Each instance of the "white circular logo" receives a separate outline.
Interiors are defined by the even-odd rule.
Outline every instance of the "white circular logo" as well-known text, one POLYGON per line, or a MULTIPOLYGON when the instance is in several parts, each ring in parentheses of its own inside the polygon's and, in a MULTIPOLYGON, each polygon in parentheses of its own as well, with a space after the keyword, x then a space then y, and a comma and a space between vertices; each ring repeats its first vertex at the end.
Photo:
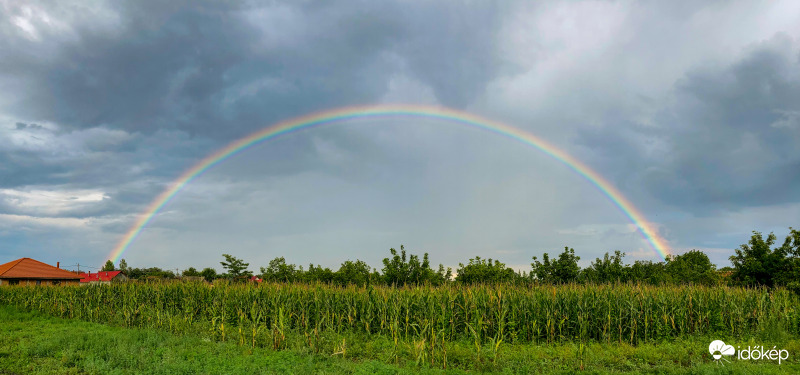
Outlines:
POLYGON ((735 354, 735 348, 730 345, 726 345, 722 340, 716 340, 711 342, 709 346, 709 352, 716 361, 718 361, 724 356, 729 356, 735 354))

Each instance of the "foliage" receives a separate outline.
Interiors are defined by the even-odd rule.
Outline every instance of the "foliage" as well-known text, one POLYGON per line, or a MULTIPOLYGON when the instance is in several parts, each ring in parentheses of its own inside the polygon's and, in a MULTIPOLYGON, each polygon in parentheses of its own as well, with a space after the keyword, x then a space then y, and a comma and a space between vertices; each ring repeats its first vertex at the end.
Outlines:
POLYGON ((111 260, 107 260, 107 261, 100 271, 104 271, 102 272, 109 271, 113 271, 115 270, 115 266, 111 260))
POLYGON ((706 254, 698 250, 692 250, 680 255, 668 256, 665 268, 665 270, 673 282, 680 283, 693 283, 707 285, 716 285, 719 281, 719 277, 716 271, 716 267, 710 260, 706 254))
POLYGON ((217 273, 215 269, 208 267, 206 268, 205 268, 200 272, 200 276, 204 277, 206 281, 210 282, 217 278, 217 273))
POLYGON ((126 275, 131 279, 142 279, 151 278, 172 279, 176 277, 176 276, 172 271, 168 270, 163 270, 158 267, 151 267, 149 268, 133 268, 129 269, 129 273, 126 275))
POLYGON ((467 284, 480 283, 493 283, 512 282, 517 275, 513 269, 506 267, 506 265, 497 260, 488 259, 482 259, 477 256, 469 261, 467 265, 460 263, 457 272, 456 281, 467 284))
POLYGON ((559 255, 558 259, 551 261, 547 252, 543 254, 543 261, 540 263, 534 255, 533 259, 531 275, 539 282, 550 283, 566 283, 578 280, 580 269, 578 265, 579 257, 575 255, 574 249, 565 247, 563 252, 559 255))
POLYGON ((193 267, 188 267, 190 268, 186 269, 182 272, 182 276, 188 276, 190 277, 201 276, 201 274, 197 269, 193 267))
POLYGON ((314 266, 314 264, 310 264, 308 270, 303 275, 303 280, 312 283, 316 282, 328 284, 333 282, 335 277, 335 273, 329 268, 320 266, 314 266))
POLYGON ((666 264, 662 262, 643 261, 639 260, 634 262, 631 266, 626 266, 627 281, 646 283, 653 285, 662 285, 673 280, 667 273, 666 268, 666 264))
POLYGON ((277 257, 269 262, 269 267, 260 267, 260 276, 262 280, 267 281, 293 282, 297 280, 301 270, 296 269, 293 264, 286 264, 285 257, 277 257))
POLYGON ((734 268, 731 279, 739 285, 762 285, 766 286, 785 285, 795 288, 800 276, 800 231, 790 228, 790 233, 786 238, 782 246, 772 249, 777 238, 772 232, 765 239, 760 232, 754 231, 749 242, 740 246, 730 258, 734 268))
POLYGON ((624 282, 630 277, 629 273, 630 269, 624 265, 622 258, 626 255, 617 249, 611 257, 607 251, 602 259, 598 258, 587 268, 582 273, 582 278, 586 281, 599 283, 618 282, 624 282))
POLYGON ((119 265, 119 270, 126 274, 127 275, 129 271, 129 269, 126 261, 124 258, 120 260, 119 265))
POLYGON ((354 262, 349 260, 342 263, 339 270, 336 273, 334 278, 337 284, 344 285, 352 284, 361 286, 373 284, 380 279, 380 274, 373 274, 371 267, 363 261, 358 260, 354 262))
MULTIPOLYGON (((383 268, 379 271, 361 260, 347 260, 335 271, 323 266, 310 264, 306 272, 303 267, 288 263, 284 257, 278 257, 270 261, 267 267, 260 267, 260 277, 267 281, 317 283, 344 285, 384 285, 400 287, 407 285, 446 285, 452 282, 467 283, 555 284, 576 282, 585 283, 643 283, 653 285, 687 283, 713 285, 732 283, 736 285, 784 286, 800 292, 800 232, 791 228, 791 232, 782 245, 773 249, 776 239, 773 233, 765 239, 756 231, 748 244, 742 245, 730 259, 734 267, 724 267, 718 270, 706 254, 699 250, 692 250, 683 254, 668 256, 665 262, 637 261, 631 264, 624 263, 625 253, 618 250, 595 259, 586 269, 581 269, 574 249, 567 247, 554 259, 544 252, 541 261, 534 256, 529 274, 515 272, 498 260, 475 257, 466 264, 459 263, 458 276, 453 280, 452 270, 440 264, 437 271, 431 269, 428 254, 421 256, 407 253, 402 244, 400 250, 390 249, 391 256, 383 259, 383 268)), ((208 282, 220 277, 242 279, 253 274, 246 270, 249 264, 228 254, 223 254, 226 261, 221 263, 228 272, 220 275, 210 268, 198 273, 193 267, 184 271, 184 275, 202 275, 208 282)), ((174 278, 174 273, 155 267, 141 269, 129 269, 127 273, 131 279, 174 278)), ((128 267, 123 258, 119 268, 128 267)))
POLYGON ((249 263, 245 263, 244 261, 233 256, 228 254, 223 254, 225 261, 219 263, 227 270, 227 277, 234 279, 252 276, 252 272, 246 269, 249 267, 249 263))
POLYGON ((407 258, 406 252, 402 244, 400 254, 393 248, 389 249, 392 257, 383 259, 383 277, 386 284, 400 287, 409 284, 419 285, 424 283, 439 284, 443 282, 445 278, 449 279, 450 269, 445 270, 440 264, 439 272, 435 272, 430 267, 430 263, 426 252, 421 261, 417 255, 411 255, 407 258))

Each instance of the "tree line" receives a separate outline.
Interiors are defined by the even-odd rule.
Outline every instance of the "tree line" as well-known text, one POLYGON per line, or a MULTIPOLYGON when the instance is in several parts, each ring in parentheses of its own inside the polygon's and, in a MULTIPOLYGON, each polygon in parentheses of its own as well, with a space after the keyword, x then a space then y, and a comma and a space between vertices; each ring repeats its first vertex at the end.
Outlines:
MULTIPOLYGON (((772 233, 765 237, 759 232, 754 232, 749 241, 733 251, 734 255, 730 256, 731 266, 718 269, 702 251, 694 250, 678 255, 669 255, 664 262, 645 261, 625 262, 625 253, 616 251, 595 259, 586 269, 579 266, 580 257, 576 255, 574 249, 567 247, 555 257, 545 253, 540 258, 533 256, 530 271, 516 271, 498 260, 475 257, 453 270, 440 264, 436 269, 432 268, 427 252, 421 256, 407 253, 402 244, 399 250, 390 249, 390 256, 383 259, 381 269, 370 267, 366 262, 359 260, 343 262, 337 270, 312 264, 306 268, 285 262, 285 257, 276 257, 265 267, 260 267, 258 274, 249 270, 249 263, 229 254, 223 254, 224 261, 220 263, 225 272, 219 273, 213 268, 197 269, 190 267, 178 275, 169 270, 163 270, 157 267, 145 268, 128 268, 124 258, 118 268, 123 271, 132 279, 192 277, 209 281, 224 279, 246 281, 255 275, 263 281, 321 283, 344 285, 387 285, 401 287, 405 285, 441 285, 452 282, 465 284, 488 283, 536 284, 633 282, 657 285, 687 283, 707 285, 782 286, 800 292, 800 231, 790 228, 790 233, 781 245, 776 247, 777 237, 772 233)), ((103 270, 115 270, 114 264, 109 260, 103 270)))

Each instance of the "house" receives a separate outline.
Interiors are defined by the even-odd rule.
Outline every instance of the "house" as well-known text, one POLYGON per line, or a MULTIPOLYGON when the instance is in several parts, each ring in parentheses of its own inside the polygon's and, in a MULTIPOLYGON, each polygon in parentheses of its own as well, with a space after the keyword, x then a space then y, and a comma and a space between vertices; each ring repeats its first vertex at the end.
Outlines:
POLYGON ((121 271, 102 271, 95 273, 80 273, 81 278, 80 281, 81 284, 94 284, 98 283, 105 284, 109 284, 113 282, 124 282, 128 281, 128 277, 121 271))
POLYGON ((60 269, 60 263, 55 267, 30 258, 22 258, 0 265, 0 285, 53 285, 78 284, 82 276, 66 270, 60 269))

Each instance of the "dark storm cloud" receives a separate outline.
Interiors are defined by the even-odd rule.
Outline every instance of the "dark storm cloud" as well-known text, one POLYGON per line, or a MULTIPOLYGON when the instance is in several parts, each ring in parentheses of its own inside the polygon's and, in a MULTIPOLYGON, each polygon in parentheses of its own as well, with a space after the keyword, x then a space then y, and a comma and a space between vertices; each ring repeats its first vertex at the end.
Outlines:
POLYGON ((416 31, 409 40, 404 40, 400 49, 407 58, 409 67, 415 76, 432 87, 437 97, 445 106, 465 107, 477 96, 482 95, 486 84, 502 71, 513 68, 504 65, 495 47, 496 33, 499 28, 501 13, 500 6, 490 2, 465 8, 461 4, 449 2, 432 2, 428 7, 420 11, 409 11, 406 17, 408 27, 416 31))
POLYGON ((800 65, 797 45, 786 35, 778 35, 771 39, 749 48, 738 61, 727 66, 699 67, 689 72, 674 87, 675 104, 656 117, 656 126, 612 124, 581 133, 578 139, 598 152, 599 162, 618 176, 622 185, 643 187, 665 202, 695 213, 707 213, 719 210, 737 210, 742 208, 800 201, 800 191, 792 187, 800 176, 800 123, 797 115, 800 111, 800 65))
MULTIPOLYGON (((442 103, 462 107, 481 94, 486 84, 498 73, 492 43, 500 14, 494 6, 461 8, 437 3, 412 8, 393 3, 272 4, 262 7, 231 3, 162 3, 120 2, 105 10, 83 9, 67 3, 39 8, 61 27, 34 17, 29 19, 33 31, 19 27, 15 21, 27 14, 22 8, 12 7, 0 17, 0 81, 12 94, 0 94, 0 110, 8 117, 24 120, 11 123, 26 141, 20 147, 0 147, 0 189, 99 189, 109 199, 56 212, 42 212, 5 204, 0 212, 24 215, 80 218, 137 212, 184 170, 229 141, 282 119, 332 107, 379 102, 390 80, 397 75, 409 76, 430 86, 442 103), (46 128, 30 121, 49 124, 46 128)), ((356 179, 363 172, 353 172, 346 167, 316 163, 321 151, 310 137, 274 142, 260 170, 272 176, 297 174, 327 167, 356 179)), ((320 132, 332 146, 375 155, 384 152, 362 144, 355 132, 320 132)), ((237 175, 235 164, 228 173, 237 175)), ((244 162, 245 175, 251 166, 244 162)))
MULTIPOLYGON (((262 3, 210 2, 57 2, 5 2, 0 17, 0 171, 0 233, 23 245, 13 248, 72 249, 81 260, 105 255, 146 206, 187 169, 233 140, 281 120, 333 107, 399 101, 448 105, 502 120, 552 142, 607 176, 652 222, 676 234, 675 246, 692 246, 719 222, 731 217, 745 223, 744 240, 755 220, 744 216, 753 207, 777 221, 796 216, 788 203, 774 216, 766 204, 798 201, 796 183, 800 177, 797 43, 781 36, 734 54, 729 52, 782 30, 797 38, 792 3, 754 6, 746 3, 656 5, 607 2, 498 3, 454 2, 291 1, 262 3), (694 213, 711 215, 670 224, 694 213), (59 236, 37 236, 52 227, 59 236)), ((514 263, 525 264, 526 250, 567 245, 599 250, 640 248, 640 240, 625 229, 614 206, 595 197, 591 185, 569 182, 573 172, 479 134, 407 120, 346 123, 286 135, 239 153, 203 173, 169 202, 140 239, 141 258, 183 264, 179 253, 166 250, 191 244, 213 265, 221 248, 249 249, 255 265, 269 243, 278 256, 304 247, 312 259, 396 246, 403 241, 410 248, 449 250, 453 262, 466 252, 522 251, 514 263)))
POLYGON ((66 172, 70 169, 67 165, 55 163, 49 163, 42 160, 41 156, 37 153, 26 151, 9 152, 0 149, 0 188, 8 188, 33 184, 45 184, 62 182, 58 175, 66 172))
MULTIPOLYGON (((463 106, 482 93, 487 82, 498 72, 492 40, 499 15, 493 7, 461 7, 436 3, 411 10, 396 4, 350 3, 306 6, 289 3, 260 8, 242 5, 153 3, 113 3, 118 20, 101 27, 87 21, 70 24, 74 37, 44 27, 38 28, 39 40, 27 40, 17 35, 7 35, 3 50, 22 49, 24 53, 2 53, 2 80, 15 89, 17 99, 3 110, 19 118, 38 119, 76 128, 108 126, 134 131, 152 132, 160 128, 177 128, 191 133, 227 138, 239 136, 281 119, 331 107, 376 102, 385 93, 389 79, 398 74, 408 74, 430 85, 443 104, 463 106), (292 27, 274 26, 275 13, 289 7, 292 27)), ((8 34, 13 11, 3 21, 8 34)), ((67 7, 50 13, 69 13, 67 7)))
POLYGON ((20 122, 16 122, 18 123, 15 123, 16 130, 21 130, 29 128, 30 129, 40 129, 44 128, 40 125, 36 124, 28 124, 20 122))

